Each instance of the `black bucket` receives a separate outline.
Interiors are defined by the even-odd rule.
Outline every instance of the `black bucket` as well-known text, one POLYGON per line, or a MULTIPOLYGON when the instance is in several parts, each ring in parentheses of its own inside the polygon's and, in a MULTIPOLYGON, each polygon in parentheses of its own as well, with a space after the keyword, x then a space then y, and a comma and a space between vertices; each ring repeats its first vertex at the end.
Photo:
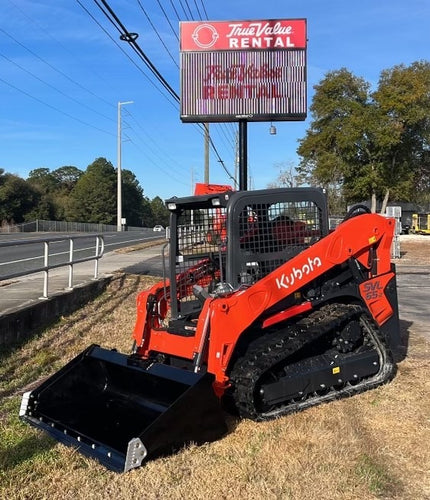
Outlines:
POLYGON ((21 406, 20 415, 22 419, 45 431, 62 443, 79 447, 79 452, 96 459, 108 468, 118 472, 124 472, 141 465, 143 460, 173 451, 190 442, 198 444, 219 439, 226 431, 226 425, 220 404, 212 389, 213 376, 206 374, 196 373, 157 363, 147 367, 134 363, 132 357, 92 345, 33 391, 24 394, 21 406))

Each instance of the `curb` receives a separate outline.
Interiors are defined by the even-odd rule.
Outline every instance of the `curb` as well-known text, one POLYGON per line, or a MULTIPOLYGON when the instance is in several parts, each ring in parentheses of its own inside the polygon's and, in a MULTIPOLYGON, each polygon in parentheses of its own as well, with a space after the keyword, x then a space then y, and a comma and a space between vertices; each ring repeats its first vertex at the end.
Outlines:
POLYGON ((72 290, 54 294, 47 299, 36 302, 22 308, 9 312, 4 315, 0 316, 0 348, 9 346, 24 341, 38 331, 56 322, 61 316, 69 314, 75 311, 105 291, 107 287, 114 277, 110 275, 75 286, 72 290))

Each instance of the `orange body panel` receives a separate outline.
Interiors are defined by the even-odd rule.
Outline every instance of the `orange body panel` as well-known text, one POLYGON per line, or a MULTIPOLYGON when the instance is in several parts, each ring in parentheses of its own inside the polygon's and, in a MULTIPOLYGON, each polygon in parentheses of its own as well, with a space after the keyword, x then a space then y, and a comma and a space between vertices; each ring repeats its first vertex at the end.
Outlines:
POLYGON ((222 193, 228 191, 233 191, 233 190, 232 186, 228 185, 211 184, 201 183, 196 183, 195 186, 194 195, 200 195, 218 193, 222 193))
POLYGON ((360 287, 360 292, 366 305, 378 324, 383 323, 394 313, 384 293, 384 288, 393 276, 391 268, 390 250, 394 229, 394 221, 375 214, 366 214, 346 220, 333 232, 282 265, 276 270, 249 287, 238 290, 224 297, 211 297, 206 300, 197 322, 195 337, 186 337, 170 334, 163 329, 149 327, 145 302, 150 294, 159 294, 160 284, 141 296, 141 303, 138 309, 138 317, 134 334, 141 355, 146 356, 152 351, 156 351, 174 355, 192 360, 200 349, 209 324, 210 337, 209 346, 205 358, 209 372, 215 375, 215 390, 219 395, 228 385, 227 368, 237 342, 242 333, 267 310, 288 296, 298 291, 313 280, 353 257, 360 261, 367 270, 369 281, 365 281, 360 287))
POLYGON ((376 277, 359 285, 360 293, 368 308, 378 325, 381 325, 390 318, 393 313, 393 310, 384 292, 387 285, 393 277, 395 273, 388 273, 388 274, 376 277))

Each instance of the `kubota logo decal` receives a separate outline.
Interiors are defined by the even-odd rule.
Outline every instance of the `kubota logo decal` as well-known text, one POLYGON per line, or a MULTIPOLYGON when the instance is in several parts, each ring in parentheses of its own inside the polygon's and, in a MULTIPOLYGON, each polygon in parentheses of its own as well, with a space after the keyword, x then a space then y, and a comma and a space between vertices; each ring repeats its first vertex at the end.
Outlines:
POLYGON ((312 273, 314 270, 322 265, 320 257, 311 258, 309 257, 307 262, 302 267, 298 269, 294 266, 289 274, 283 273, 280 278, 276 278, 276 284, 279 289, 283 288, 287 289, 292 286, 293 286, 296 281, 301 281, 305 277, 312 273))

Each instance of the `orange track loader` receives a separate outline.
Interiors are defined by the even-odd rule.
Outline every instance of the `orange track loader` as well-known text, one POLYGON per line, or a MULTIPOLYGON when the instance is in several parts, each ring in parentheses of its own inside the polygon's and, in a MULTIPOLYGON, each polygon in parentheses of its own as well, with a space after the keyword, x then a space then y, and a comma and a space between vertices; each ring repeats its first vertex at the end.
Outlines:
POLYGON ((371 389, 391 379, 395 371, 393 356, 400 343, 395 271, 389 257, 395 220, 369 213, 352 212, 333 232, 329 232, 325 194, 320 189, 296 188, 237 192, 209 192, 203 195, 166 200, 171 214, 168 255, 163 254, 165 275, 162 281, 139 294, 132 352, 126 354, 91 346, 41 385, 23 396, 20 414, 23 419, 116 471, 126 471, 139 466, 146 460, 191 442, 199 443, 220 438, 226 431, 225 410, 258 421, 276 418, 322 403, 371 389), (217 239, 210 236, 222 217, 225 227, 217 239))

